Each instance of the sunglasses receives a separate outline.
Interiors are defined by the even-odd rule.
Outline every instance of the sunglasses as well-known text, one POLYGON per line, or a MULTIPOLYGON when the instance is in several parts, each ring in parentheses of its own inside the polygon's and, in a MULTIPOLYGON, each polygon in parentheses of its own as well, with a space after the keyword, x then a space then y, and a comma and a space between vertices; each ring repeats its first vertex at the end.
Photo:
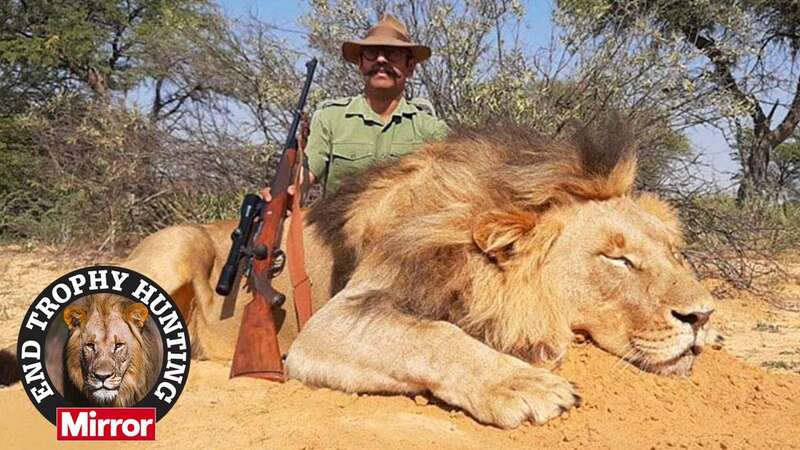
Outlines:
POLYGON ((368 47, 363 47, 361 53, 362 57, 368 61, 376 61, 381 53, 388 61, 395 63, 402 62, 407 58, 411 58, 412 54, 408 49, 395 47, 373 46, 368 47))

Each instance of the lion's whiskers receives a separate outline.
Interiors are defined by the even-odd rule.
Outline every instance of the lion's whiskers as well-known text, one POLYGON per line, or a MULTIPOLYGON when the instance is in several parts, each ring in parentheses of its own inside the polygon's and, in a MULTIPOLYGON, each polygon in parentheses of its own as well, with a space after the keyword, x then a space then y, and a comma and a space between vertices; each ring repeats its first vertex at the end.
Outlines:
POLYGON ((630 344, 626 344, 623 348, 623 353, 621 357, 612 365, 611 370, 612 372, 617 370, 621 371, 625 370, 626 366, 630 364, 636 355, 638 350, 630 344))

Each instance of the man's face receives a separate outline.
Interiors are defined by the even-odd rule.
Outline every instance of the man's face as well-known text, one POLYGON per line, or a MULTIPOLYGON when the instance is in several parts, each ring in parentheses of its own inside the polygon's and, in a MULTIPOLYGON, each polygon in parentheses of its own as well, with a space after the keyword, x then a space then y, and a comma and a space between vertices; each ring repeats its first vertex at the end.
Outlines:
POLYGON ((359 68, 364 77, 367 88, 373 92, 384 93, 388 96, 396 97, 402 92, 405 86, 406 79, 412 75, 415 65, 410 50, 400 47, 367 46, 362 48, 359 68))

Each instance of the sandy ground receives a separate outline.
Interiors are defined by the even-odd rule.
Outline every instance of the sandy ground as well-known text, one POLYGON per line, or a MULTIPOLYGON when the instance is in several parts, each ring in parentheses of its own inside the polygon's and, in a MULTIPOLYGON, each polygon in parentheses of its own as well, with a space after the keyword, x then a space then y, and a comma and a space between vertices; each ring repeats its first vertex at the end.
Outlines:
MULTIPOLYGON (((558 372, 578 385, 585 404, 562 418, 541 427, 527 426, 509 432, 482 425, 463 413, 424 397, 350 395, 325 389, 313 390, 295 382, 276 384, 250 379, 227 380, 228 368, 223 364, 209 361, 193 362, 187 387, 176 406, 157 426, 157 441, 145 446, 161 448, 224 448, 251 447, 307 449, 418 448, 457 449, 486 448, 608 448, 633 449, 710 448, 715 449, 800 448, 800 301, 800 286, 788 285, 779 287, 784 302, 778 307, 743 293, 720 300, 714 320, 722 338, 720 348, 710 348, 700 357, 690 378, 663 378, 640 372, 588 344, 574 346, 558 372)), ((29 252, 17 247, 1 247, 0 252, 0 347, 14 342, 22 316, 35 295, 58 275, 87 262, 63 258, 46 251, 29 252)), ((32 406, 19 385, 0 389, 0 432, 2 448, 51 448, 55 441, 55 430, 32 406)))

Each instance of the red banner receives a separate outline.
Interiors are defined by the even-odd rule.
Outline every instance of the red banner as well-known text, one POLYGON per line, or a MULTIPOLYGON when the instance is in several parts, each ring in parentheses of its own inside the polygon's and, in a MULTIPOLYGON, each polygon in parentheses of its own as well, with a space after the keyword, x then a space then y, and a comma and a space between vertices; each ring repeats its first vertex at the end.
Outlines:
POLYGON ((113 440, 155 440, 156 408, 57 408, 57 440, 66 440, 108 441, 113 440))

